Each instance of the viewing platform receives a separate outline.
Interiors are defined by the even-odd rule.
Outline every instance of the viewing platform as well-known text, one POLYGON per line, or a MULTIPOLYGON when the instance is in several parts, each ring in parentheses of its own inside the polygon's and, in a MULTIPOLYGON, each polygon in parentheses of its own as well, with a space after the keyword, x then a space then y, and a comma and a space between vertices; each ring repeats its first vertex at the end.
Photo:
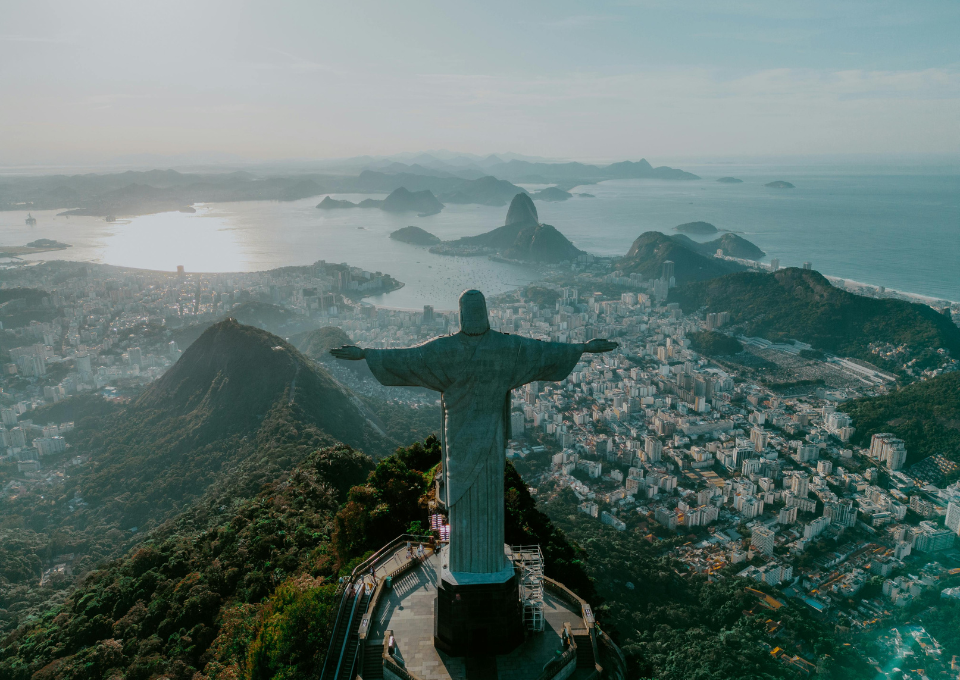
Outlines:
POLYGON ((409 558, 405 540, 390 545, 355 570, 353 587, 347 586, 322 679, 457 680, 503 679, 530 680, 622 678, 625 666, 621 652, 611 640, 597 629, 590 606, 558 582, 539 575, 540 587, 530 587, 529 581, 537 576, 536 569, 530 570, 530 545, 517 552, 507 551, 522 578, 526 570, 528 585, 522 591, 524 608, 536 611, 524 617, 527 631, 523 642, 509 654, 465 657, 452 657, 435 647, 435 611, 442 558, 425 545, 422 556, 418 555, 418 542, 412 542, 409 558), (375 587, 369 570, 372 565, 376 576, 375 587))

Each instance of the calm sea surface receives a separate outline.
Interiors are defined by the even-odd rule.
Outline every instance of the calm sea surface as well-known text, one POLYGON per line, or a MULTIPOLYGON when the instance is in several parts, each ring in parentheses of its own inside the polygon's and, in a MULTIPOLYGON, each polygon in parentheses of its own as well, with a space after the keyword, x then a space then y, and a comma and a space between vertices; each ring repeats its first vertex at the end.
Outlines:
MULTIPOLYGON (((617 180, 573 190, 595 195, 556 203, 536 203, 542 221, 554 225, 583 250, 600 255, 623 255, 637 235, 652 229, 672 234, 675 225, 700 219, 742 235, 787 266, 809 261, 822 273, 943 299, 960 300, 960 175, 855 174, 826 169, 750 166, 683 166, 705 178, 701 181, 617 180), (795 183, 796 189, 778 190, 762 186, 773 179, 795 183), (724 184, 714 181, 723 174, 740 177, 743 184, 724 184)), ((243 202, 200 205, 196 214, 168 213, 138 217, 110 224, 99 218, 57 217, 54 211, 36 212, 37 226, 25 226, 26 212, 0 212, 0 246, 22 245, 37 238, 51 238, 74 245, 68 250, 42 254, 37 259, 71 259, 158 270, 173 270, 181 264, 189 271, 215 272, 263 270, 279 266, 308 264, 321 259, 390 273, 407 285, 401 290, 371 300, 379 304, 409 309, 432 303, 438 308, 452 309, 461 290, 472 286, 493 294, 537 279, 534 270, 480 259, 434 256, 425 249, 389 240, 390 231, 415 224, 445 239, 480 233, 502 225, 507 208, 448 205, 440 214, 424 218, 392 215, 378 210, 317 210, 318 197, 295 202, 243 202)), ((367 195, 332 195, 357 202, 367 195)))

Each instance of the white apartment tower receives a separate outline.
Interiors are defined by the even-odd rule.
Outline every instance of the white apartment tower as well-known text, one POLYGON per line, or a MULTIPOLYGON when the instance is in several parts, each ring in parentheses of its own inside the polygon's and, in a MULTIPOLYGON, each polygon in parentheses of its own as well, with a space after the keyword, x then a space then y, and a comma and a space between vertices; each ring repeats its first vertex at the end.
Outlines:
POLYGON ((767 528, 758 526, 753 529, 751 540, 751 546, 759 552, 765 555, 772 555, 774 550, 774 532, 767 528))

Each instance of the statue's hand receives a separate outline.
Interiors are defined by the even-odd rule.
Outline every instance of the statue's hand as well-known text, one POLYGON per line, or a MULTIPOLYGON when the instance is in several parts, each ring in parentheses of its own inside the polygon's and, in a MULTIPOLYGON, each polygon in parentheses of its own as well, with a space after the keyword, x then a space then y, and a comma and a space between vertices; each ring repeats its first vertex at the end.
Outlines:
POLYGON ((365 358, 365 350, 356 346, 348 346, 346 345, 340 348, 331 349, 330 352, 335 358, 345 360, 361 360, 365 358))
POLYGON ((584 344, 584 352, 589 353, 602 353, 611 351, 619 347, 619 344, 605 339, 594 339, 584 344))

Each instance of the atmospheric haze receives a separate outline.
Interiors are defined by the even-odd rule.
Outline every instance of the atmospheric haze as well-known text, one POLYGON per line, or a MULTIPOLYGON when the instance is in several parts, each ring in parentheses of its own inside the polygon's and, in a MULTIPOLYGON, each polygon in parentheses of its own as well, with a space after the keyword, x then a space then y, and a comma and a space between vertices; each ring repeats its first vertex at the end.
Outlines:
POLYGON ((484 154, 508 150, 556 158, 608 160, 646 156, 661 158, 801 154, 955 154, 960 151, 957 117, 960 95, 960 5, 951 1, 915 3, 863 0, 791 4, 750 1, 673 3, 659 0, 614 2, 448 3, 435 2, 257 3, 242 7, 227 1, 131 3, 10 0, 0 30, 0 165, 96 163, 118 159, 149 166, 149 154, 179 155, 192 161, 238 162, 243 159, 327 158, 444 148, 484 154))

